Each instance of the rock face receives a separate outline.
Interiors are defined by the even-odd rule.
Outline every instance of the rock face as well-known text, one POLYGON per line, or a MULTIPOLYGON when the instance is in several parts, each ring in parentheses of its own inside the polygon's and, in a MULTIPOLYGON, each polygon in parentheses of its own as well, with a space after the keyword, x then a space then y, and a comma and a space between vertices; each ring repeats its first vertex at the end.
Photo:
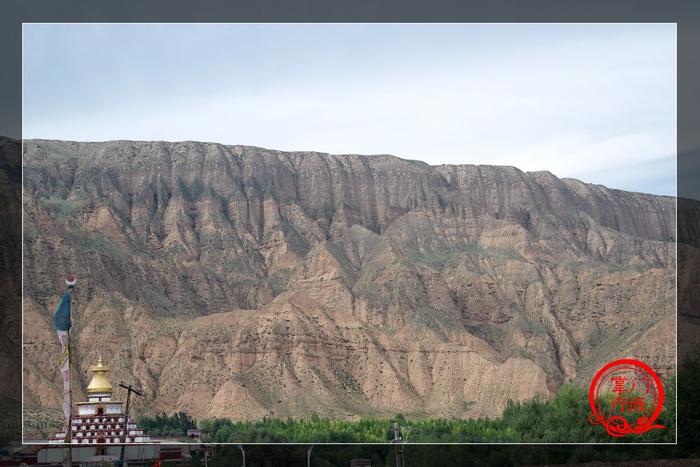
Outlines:
POLYGON ((24 145, 24 404, 58 407, 61 383, 55 365, 59 345, 50 325, 50 315, 62 289, 62 277, 71 271, 80 277, 74 331, 76 342, 76 384, 85 385, 89 367, 101 353, 118 374, 144 387, 144 397, 137 400, 142 412, 185 411, 199 418, 221 416, 237 419, 317 415, 344 418, 391 415, 476 417, 499 415, 508 399, 520 400, 554 393, 565 381, 586 384, 603 362, 627 356, 642 358, 664 375, 675 370, 675 199, 609 189, 542 172, 526 173, 511 167, 477 166, 434 166, 384 155, 368 156, 273 151, 260 148, 199 143, 131 142, 84 143, 32 140, 24 145))

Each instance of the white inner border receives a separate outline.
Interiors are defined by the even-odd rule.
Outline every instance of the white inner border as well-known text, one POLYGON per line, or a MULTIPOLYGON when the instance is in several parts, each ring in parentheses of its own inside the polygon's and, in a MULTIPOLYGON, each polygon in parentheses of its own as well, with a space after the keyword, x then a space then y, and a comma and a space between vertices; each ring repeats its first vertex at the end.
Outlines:
MULTIPOLYGON (((642 25, 671 24, 675 25, 676 53, 676 83, 677 84, 678 55, 677 22, 573 22, 569 23, 553 22, 495 22, 491 23, 477 22, 449 22, 441 23, 393 22, 281 22, 114 22, 22 22, 21 51, 21 105, 22 113, 21 168, 22 196, 21 273, 22 303, 21 307, 22 373, 22 394, 21 441, 23 445, 36 445, 65 450, 69 445, 49 445, 45 442, 37 441, 26 441, 24 435, 24 138, 23 134, 24 124, 24 33, 26 25, 47 25, 54 24, 83 26, 88 25, 273 25, 284 24, 307 25, 352 25, 359 24, 382 25, 388 24, 455 25, 486 24, 514 25, 525 24, 593 25, 598 24, 612 25, 617 24, 631 24, 642 25)), ((678 289, 678 190, 676 189, 675 203, 675 257, 676 261, 675 288, 675 332, 676 336, 675 349, 676 401, 675 442, 654 443, 650 442, 635 442, 617 443, 611 438, 611 442, 582 442, 578 443, 560 442, 545 443, 537 442, 520 442, 516 443, 500 442, 452 442, 426 443, 406 442, 401 445, 678 445, 678 289)), ((273 443, 244 443, 243 445, 359 445, 393 445, 390 441, 383 443, 372 442, 364 443, 301 443, 297 442, 273 443)), ((200 445, 240 445, 240 442, 214 443, 210 442, 190 443, 163 441, 158 443, 146 443, 140 444, 185 445, 195 446, 200 445)), ((676 85, 676 159, 678 158, 678 105, 678 93, 676 85)), ((98 446, 91 444, 71 444, 71 448, 93 447, 98 446)), ((678 188, 678 178, 676 173, 676 188, 678 188)), ((126 446, 139 446, 133 443, 126 446)))

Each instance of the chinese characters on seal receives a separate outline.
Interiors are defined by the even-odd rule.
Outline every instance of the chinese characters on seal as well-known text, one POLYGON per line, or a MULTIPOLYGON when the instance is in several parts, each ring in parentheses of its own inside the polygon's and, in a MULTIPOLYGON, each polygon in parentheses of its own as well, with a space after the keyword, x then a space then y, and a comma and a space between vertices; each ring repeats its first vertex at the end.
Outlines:
POLYGON ((654 423, 660 414, 663 406, 664 398, 663 386, 659 377, 653 369, 641 361, 630 359, 620 359, 607 364, 596 374, 592 381, 589 392, 589 401, 592 412, 589 416, 590 423, 597 425, 602 425, 611 436, 620 437, 632 434, 641 434, 653 429, 661 429, 666 427, 654 423))

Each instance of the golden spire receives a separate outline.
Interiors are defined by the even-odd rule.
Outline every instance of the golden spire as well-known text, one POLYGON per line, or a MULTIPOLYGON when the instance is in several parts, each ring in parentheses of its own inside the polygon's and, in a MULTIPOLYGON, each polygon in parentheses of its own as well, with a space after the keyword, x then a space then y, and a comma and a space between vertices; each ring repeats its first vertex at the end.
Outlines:
POLYGON ((92 379, 87 387, 88 394, 99 393, 112 393, 113 388, 106 375, 109 369, 103 365, 102 357, 99 356, 97 365, 90 368, 90 371, 94 373, 92 379))

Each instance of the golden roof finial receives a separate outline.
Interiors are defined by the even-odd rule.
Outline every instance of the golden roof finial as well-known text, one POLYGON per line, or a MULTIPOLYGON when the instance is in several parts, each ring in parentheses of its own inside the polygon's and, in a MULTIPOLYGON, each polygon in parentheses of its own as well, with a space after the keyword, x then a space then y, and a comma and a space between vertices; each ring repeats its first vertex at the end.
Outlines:
POLYGON ((109 370, 103 363, 102 356, 99 356, 97 365, 90 368, 90 371, 94 373, 92 379, 87 387, 88 394, 99 393, 112 393, 113 388, 106 375, 109 370))

